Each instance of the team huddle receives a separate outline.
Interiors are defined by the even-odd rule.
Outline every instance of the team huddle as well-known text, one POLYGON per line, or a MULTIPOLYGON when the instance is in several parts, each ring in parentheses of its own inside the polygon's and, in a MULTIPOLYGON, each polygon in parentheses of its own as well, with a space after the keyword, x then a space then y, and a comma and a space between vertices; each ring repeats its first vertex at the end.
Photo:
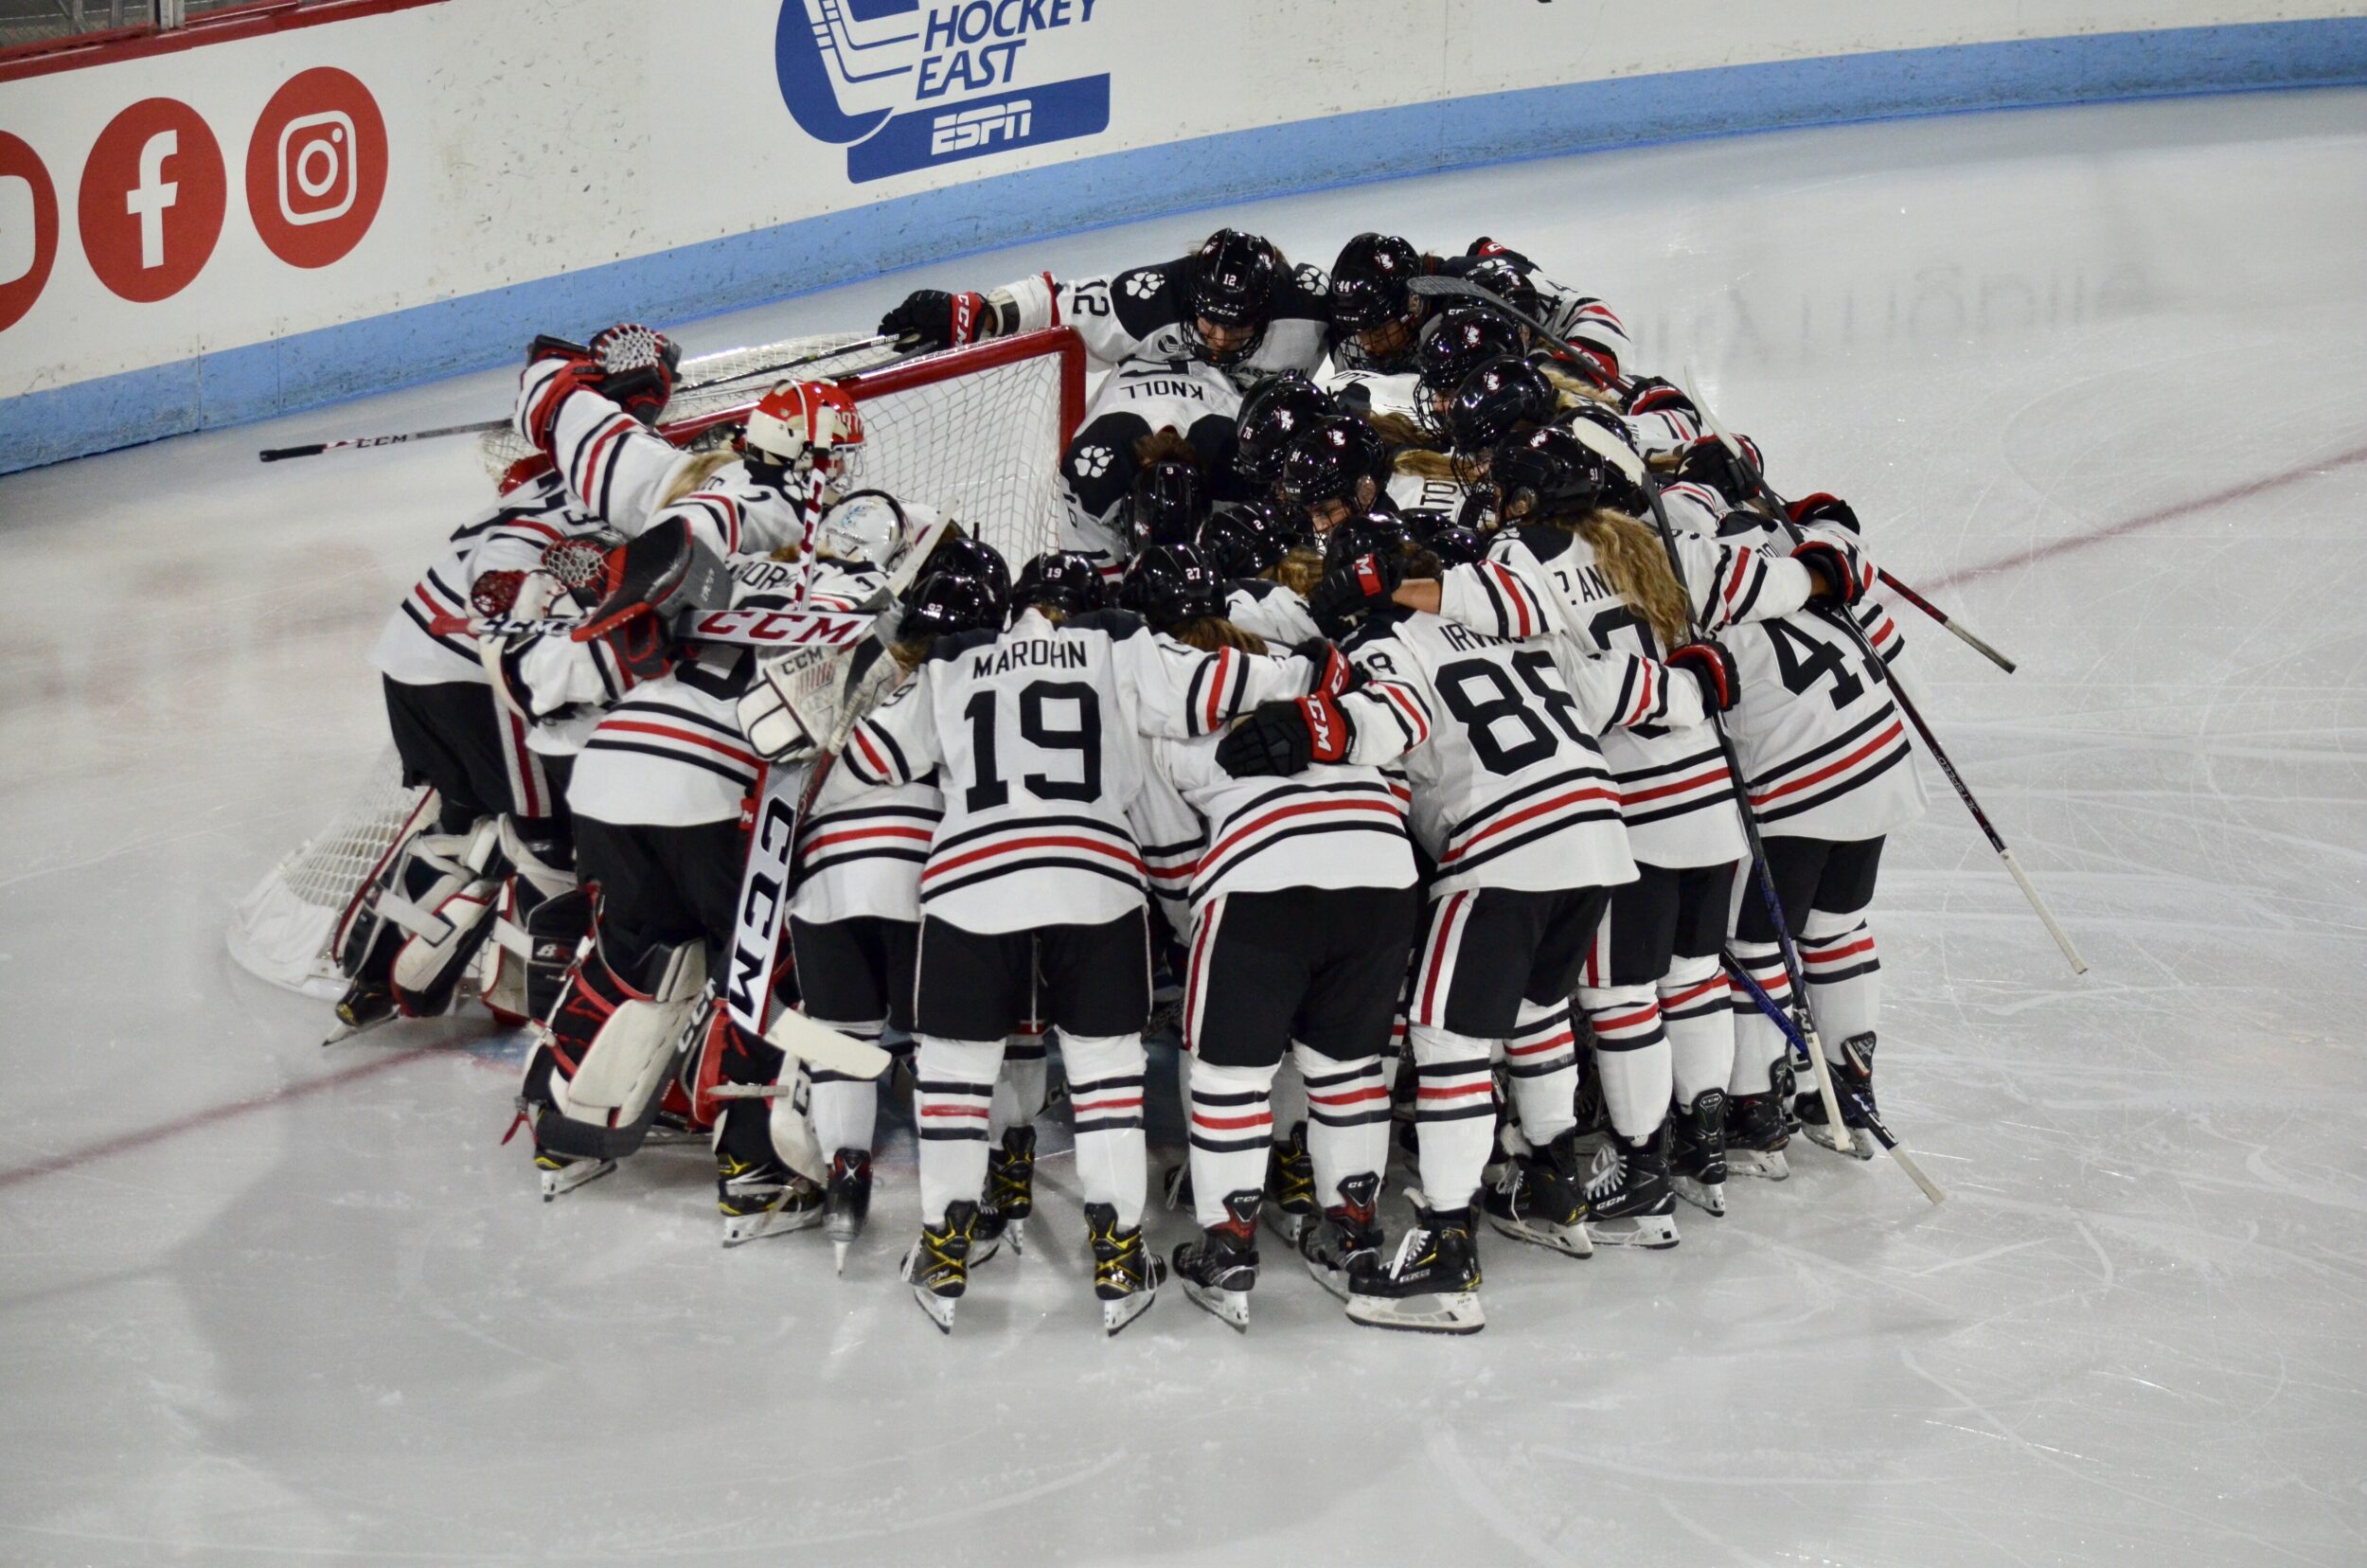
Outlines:
POLYGON ((942 497, 866 487, 863 412, 831 380, 785 381, 687 451, 662 428, 680 353, 646 327, 533 344, 515 403, 515 433, 542 456, 492 511, 458 529, 389 621, 374 653, 406 783, 433 787, 334 934, 343 1029, 449 1011, 469 994, 532 1033, 517 1113, 546 1200, 597 1178, 654 1138, 711 1138, 725 1244, 818 1227, 843 1260, 865 1231, 882 1098, 909 1086, 922 1218, 900 1277, 947 1331, 979 1265, 1025 1240, 1041 1114, 1065 1098, 1102 1327, 1119 1332, 1172 1280, 1193 1304, 1246 1328, 1264 1228, 1364 1326, 1462 1334, 1484 1327, 1479 1230, 1567 1255, 1677 1244, 1679 1204, 1723 1216, 1730 1175, 1782 1181, 1792 1133, 1871 1159, 1879 965, 1868 918, 1885 838, 1925 806, 1892 684, 1903 647, 1851 508, 1831 494, 1777 504, 1755 444, 1713 431, 1685 390, 1641 368, 1616 314, 1489 239, 1449 256, 1361 233, 1326 273, 1227 228, 1184 258, 1089 278, 1038 275, 988 293, 914 292, 880 326, 911 354, 1067 328, 1102 375, 1061 460, 1057 548, 1008 561, 942 497), (1177 1042, 1188 1153, 1157 1185, 1201 1231, 1164 1258, 1148 1247, 1147 1043, 1177 1042), (1411 1216, 1383 1215, 1394 1158, 1411 1216))

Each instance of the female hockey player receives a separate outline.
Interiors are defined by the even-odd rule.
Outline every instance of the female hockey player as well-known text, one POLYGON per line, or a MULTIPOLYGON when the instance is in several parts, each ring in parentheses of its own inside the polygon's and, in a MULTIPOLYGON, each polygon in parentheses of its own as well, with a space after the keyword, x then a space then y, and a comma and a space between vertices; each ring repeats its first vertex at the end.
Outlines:
MULTIPOLYGON (((1614 785, 1596 736, 1639 725, 1688 728, 1725 705, 1733 687, 1731 661, 1714 643, 1678 647, 1662 660, 1623 650, 1585 653, 1567 640, 1492 635, 1389 601, 1411 552, 1395 519, 1350 522, 1332 540, 1363 581, 1367 617, 1346 647, 1358 668, 1392 690, 1410 687, 1431 721, 1429 742, 1405 754, 1415 835, 1433 867, 1412 985, 1409 1035, 1417 1081, 1415 1120, 1422 1190, 1415 1220, 1389 1267, 1351 1274, 1347 1315, 1373 1327, 1466 1334, 1485 1327, 1470 1214, 1491 1147, 1495 1112, 1490 1063, 1502 1056, 1524 1135, 1542 1154, 1523 1167, 1531 1178, 1497 1222, 1510 1234, 1584 1256, 1587 1209, 1575 1146, 1575 1054, 1568 1003, 1612 888, 1635 880, 1614 785)), ((1415 558, 1412 567, 1435 583, 1437 561, 1415 558)))
POLYGON ((1054 551, 1030 561, 1013 587, 1010 628, 939 639, 917 673, 854 730, 840 764, 867 784, 907 783, 938 770, 946 806, 919 882, 922 921, 915 1000, 923 1231, 905 1266, 917 1303, 948 1332, 969 1280, 986 1169, 989 1100, 1006 1038, 1026 1014, 1039 979, 1042 1018, 1059 1028, 1076 1127, 1077 1160, 1105 1331, 1116 1333, 1149 1305, 1164 1270, 1144 1249, 1143 1027, 1150 1008, 1143 861, 1127 815, 1144 775, 1143 737, 1206 735, 1258 702, 1308 689, 1308 663, 1261 661, 1228 650, 1210 654, 1156 637, 1134 616, 1104 610, 1104 588, 1093 562, 1054 551))

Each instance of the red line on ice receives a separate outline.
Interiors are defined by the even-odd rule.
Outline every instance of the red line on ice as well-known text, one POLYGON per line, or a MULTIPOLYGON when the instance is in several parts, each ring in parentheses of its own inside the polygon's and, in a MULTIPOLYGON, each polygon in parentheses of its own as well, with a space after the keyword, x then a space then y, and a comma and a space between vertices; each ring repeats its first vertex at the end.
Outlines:
POLYGON ((1920 586, 1927 590, 1942 590, 1977 579, 2106 542, 2217 507, 2251 499, 2367 459, 2367 447, 2359 447, 2321 462, 2305 465, 2142 514, 2085 534, 2059 539, 1986 562, 1949 572, 1920 586))
POLYGON ((449 1051, 449 1045, 436 1044, 410 1048, 241 1100, 229 1102, 105 1139, 94 1144, 0 1173, 0 1189, 24 1181, 62 1172, 193 1131, 288 1103, 401 1066, 430 1054, 449 1051))

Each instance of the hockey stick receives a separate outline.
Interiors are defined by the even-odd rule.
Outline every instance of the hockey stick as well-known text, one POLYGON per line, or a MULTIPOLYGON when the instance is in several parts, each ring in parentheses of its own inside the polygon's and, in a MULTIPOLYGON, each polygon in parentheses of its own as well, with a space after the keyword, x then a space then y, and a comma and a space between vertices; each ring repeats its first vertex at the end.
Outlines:
MULTIPOLYGON (((512 421, 507 418, 393 435, 339 439, 258 452, 258 459, 266 463, 320 454, 331 451, 374 448, 464 435, 481 435, 507 427, 512 421)), ((682 385, 675 389, 675 396, 767 377, 775 377, 817 363, 878 347, 896 346, 901 341, 892 334, 879 334, 826 350, 771 365, 755 367, 682 385)))
MULTIPOLYGON (((1844 610, 1832 609, 1824 616, 1852 638, 1875 669, 1890 685, 1893 700, 1901 710, 2076 974, 2085 974, 2088 965, 2023 870, 1903 687, 1889 676, 1887 667, 1873 648, 1856 618, 1844 610)), ((1786 527, 1789 527, 1788 509, 1740 444, 1728 435, 1688 384, 1687 391, 1701 415, 1786 527)))
MULTIPOLYGON (((1735 789, 1735 801, 1761 896, 1769 912, 1796 1011, 1798 1032, 1805 1041, 1817 1042, 1816 1026, 1808 1008, 1805 969, 1784 915, 1756 818, 1750 802, 1748 778, 1720 716, 1714 711, 1705 715, 1735 789)), ((1657 478, 1637 459, 1633 477, 1646 497, 1674 577, 1685 602, 1688 633, 1697 641, 1706 641, 1671 524, 1661 497, 1657 478)), ((1423 277, 1411 281, 1415 293, 1486 297, 1561 353, 1574 354, 1575 349, 1543 322, 1505 303, 1488 292, 1458 279, 1423 277)), ((1817 1091, 1833 1126, 1842 1126, 1842 1115, 1829 1067, 1820 1047, 1808 1050, 1817 1091)))
MULTIPOLYGON (((1682 369, 1680 385, 1711 433, 1744 470, 1755 489, 1775 508, 1788 511, 1787 504, 1773 491, 1736 437, 1726 429, 1700 394, 1693 367, 1688 364, 1682 369)), ((1922 594, 1886 570, 1878 567, 1878 579, 1913 605, 2007 673, 2016 673, 2018 664, 1973 632, 1960 620, 1946 614, 1922 594)))
POLYGON ((1409 293, 1422 296, 1470 299, 1491 305, 1546 342, 1561 357, 1576 365, 1598 388, 1608 391, 1625 389, 1627 382, 1615 374, 1607 380, 1591 353, 1574 346, 1537 317, 1519 309, 1495 293, 1464 278, 1442 276, 1423 276, 1409 280, 1409 293))
MULTIPOLYGON (((1883 1121, 1869 1098, 1859 1090, 1855 1082, 1846 1082, 1843 1087, 1869 1131, 1935 1206, 1945 1201, 1947 1194, 1923 1170, 1883 1121)), ((1755 1006, 1783 1031, 1791 1044, 1805 1050, 1810 1048, 1794 1031, 1787 1015, 1740 963, 1728 954, 1722 959, 1726 971, 1750 996, 1755 1006)), ((1866 1072, 1864 1061, 1844 1042, 1854 1067, 1866 1072)), ((1837 1136, 1845 1124, 1835 1124, 1837 1136)))

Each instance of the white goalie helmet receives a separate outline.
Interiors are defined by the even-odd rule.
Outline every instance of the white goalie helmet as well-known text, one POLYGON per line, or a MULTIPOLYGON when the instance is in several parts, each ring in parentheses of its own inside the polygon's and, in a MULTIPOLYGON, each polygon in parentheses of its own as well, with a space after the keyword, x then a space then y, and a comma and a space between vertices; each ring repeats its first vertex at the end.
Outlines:
POLYGON ((852 484, 865 437, 861 415, 850 395, 833 383, 823 382, 785 382, 774 387, 749 412, 742 447, 748 454, 801 472, 816 466, 834 477, 842 490, 852 484))

